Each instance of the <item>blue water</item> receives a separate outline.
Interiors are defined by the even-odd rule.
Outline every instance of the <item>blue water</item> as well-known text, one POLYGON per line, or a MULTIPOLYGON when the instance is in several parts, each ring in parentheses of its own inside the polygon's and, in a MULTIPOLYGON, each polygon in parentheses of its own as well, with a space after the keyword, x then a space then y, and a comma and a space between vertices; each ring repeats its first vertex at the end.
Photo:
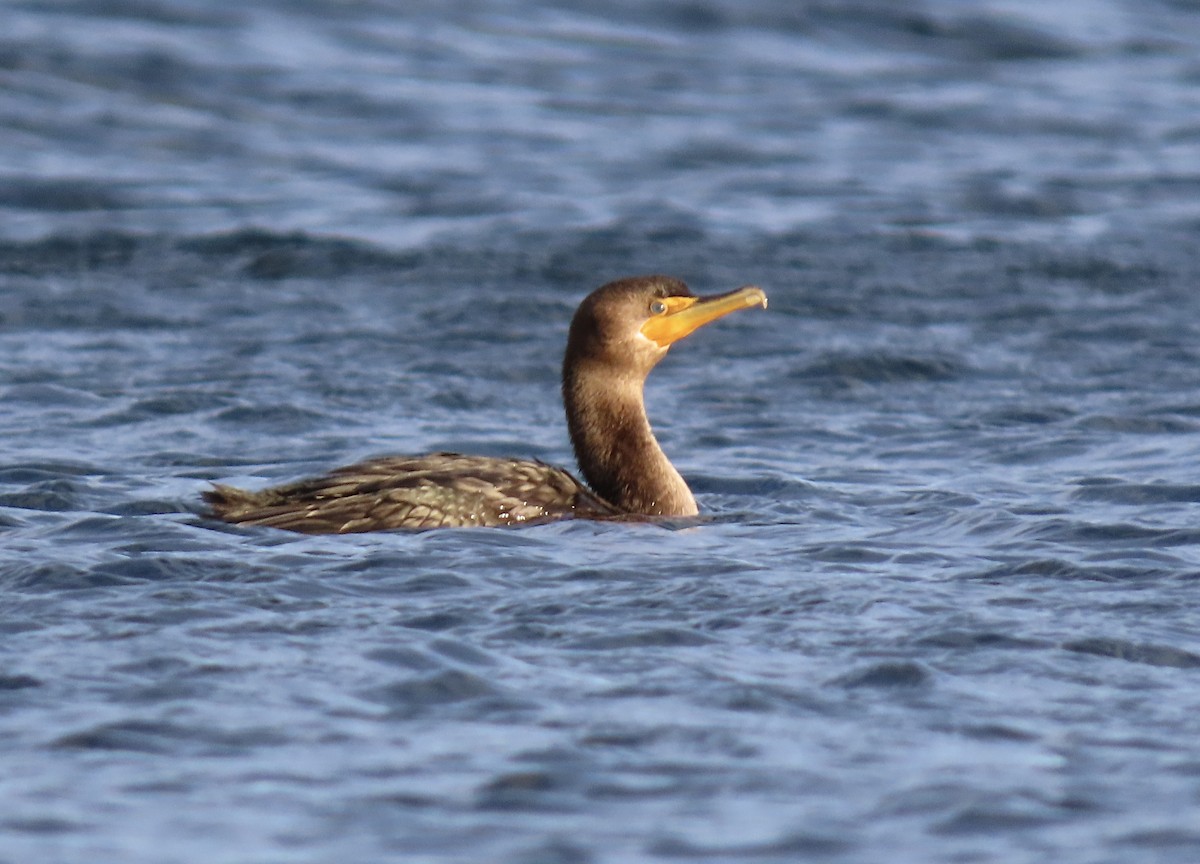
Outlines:
POLYGON ((0 66, 0 862, 498 862, 526 864, 681 861, 1083 864, 1200 861, 1200 48, 1200 6, 1185 0, 754 2, 262 2, 79 0, 4 4, 0 66), (211 480, 260 487, 377 454, 450 449, 572 463, 556 388, 565 329, 577 300, 609 278, 658 270, 686 279, 698 293, 762 284, 771 308, 732 315, 677 346, 648 383, 649 414, 706 515, 699 525, 575 524, 322 538, 226 527, 202 518, 198 496, 211 480))

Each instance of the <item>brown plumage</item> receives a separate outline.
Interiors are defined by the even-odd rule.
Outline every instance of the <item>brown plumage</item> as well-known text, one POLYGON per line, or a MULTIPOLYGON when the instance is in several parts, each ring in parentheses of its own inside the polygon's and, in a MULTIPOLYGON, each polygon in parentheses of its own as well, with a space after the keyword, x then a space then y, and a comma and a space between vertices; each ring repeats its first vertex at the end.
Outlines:
POLYGON ((696 298, 682 282, 662 275, 617 280, 596 290, 582 302, 573 319, 563 363, 562 387, 569 432, 580 468, 590 489, 565 471, 536 460, 504 459, 448 453, 377 458, 334 470, 323 476, 254 492, 217 484, 203 495, 216 517, 232 523, 262 525, 306 533, 346 533, 381 530, 524 524, 571 518, 609 518, 639 516, 690 516, 699 512, 692 494, 655 439, 644 409, 643 388, 646 377, 675 341, 712 320, 739 309, 766 304, 766 295, 753 285, 711 298, 696 298))

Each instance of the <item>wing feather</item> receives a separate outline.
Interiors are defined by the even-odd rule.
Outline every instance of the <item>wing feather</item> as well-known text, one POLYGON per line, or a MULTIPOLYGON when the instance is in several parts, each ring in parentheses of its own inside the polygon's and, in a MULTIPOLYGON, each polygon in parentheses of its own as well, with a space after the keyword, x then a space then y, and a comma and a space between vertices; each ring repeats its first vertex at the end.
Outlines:
POLYGON ((348 533, 394 529, 422 529, 446 526, 499 526, 573 518, 602 518, 620 513, 565 471, 535 460, 501 459, 445 453, 417 457, 399 456, 376 458, 337 469, 325 475, 255 492, 217 484, 203 495, 217 517, 232 523, 261 525, 306 533, 348 533))

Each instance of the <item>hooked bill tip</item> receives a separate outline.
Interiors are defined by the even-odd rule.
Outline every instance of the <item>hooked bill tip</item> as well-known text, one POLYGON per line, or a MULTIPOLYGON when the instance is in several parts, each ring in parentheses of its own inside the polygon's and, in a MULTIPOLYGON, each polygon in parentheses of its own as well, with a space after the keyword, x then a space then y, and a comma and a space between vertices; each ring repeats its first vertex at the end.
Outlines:
POLYGON ((761 308, 766 309, 768 305, 768 298, 764 291, 759 287, 755 285, 747 285, 739 290, 746 293, 746 307, 758 306, 761 308))

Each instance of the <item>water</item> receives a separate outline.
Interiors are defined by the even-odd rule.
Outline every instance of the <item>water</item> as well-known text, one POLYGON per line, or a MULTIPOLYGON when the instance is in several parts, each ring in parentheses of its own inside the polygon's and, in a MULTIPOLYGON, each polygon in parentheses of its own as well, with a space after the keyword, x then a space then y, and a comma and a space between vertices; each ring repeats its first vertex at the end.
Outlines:
POLYGON ((1180 862, 1200 857, 1200 291, 1200 8, 1182 0, 892 4, 885 2, 540 3, 226 3, 82 0, 4 5, 0 81, 0 861, 497 862, 1180 862), (646 271, 668 271, 707 293, 755 281, 770 293, 770 310, 732 315, 679 345, 651 378, 647 400, 662 442, 697 492, 706 521, 671 527, 568 523, 533 528, 311 538, 213 525, 197 512, 207 481, 266 485, 377 453, 452 449, 571 462, 556 391, 559 357, 573 305, 601 280, 646 271))

